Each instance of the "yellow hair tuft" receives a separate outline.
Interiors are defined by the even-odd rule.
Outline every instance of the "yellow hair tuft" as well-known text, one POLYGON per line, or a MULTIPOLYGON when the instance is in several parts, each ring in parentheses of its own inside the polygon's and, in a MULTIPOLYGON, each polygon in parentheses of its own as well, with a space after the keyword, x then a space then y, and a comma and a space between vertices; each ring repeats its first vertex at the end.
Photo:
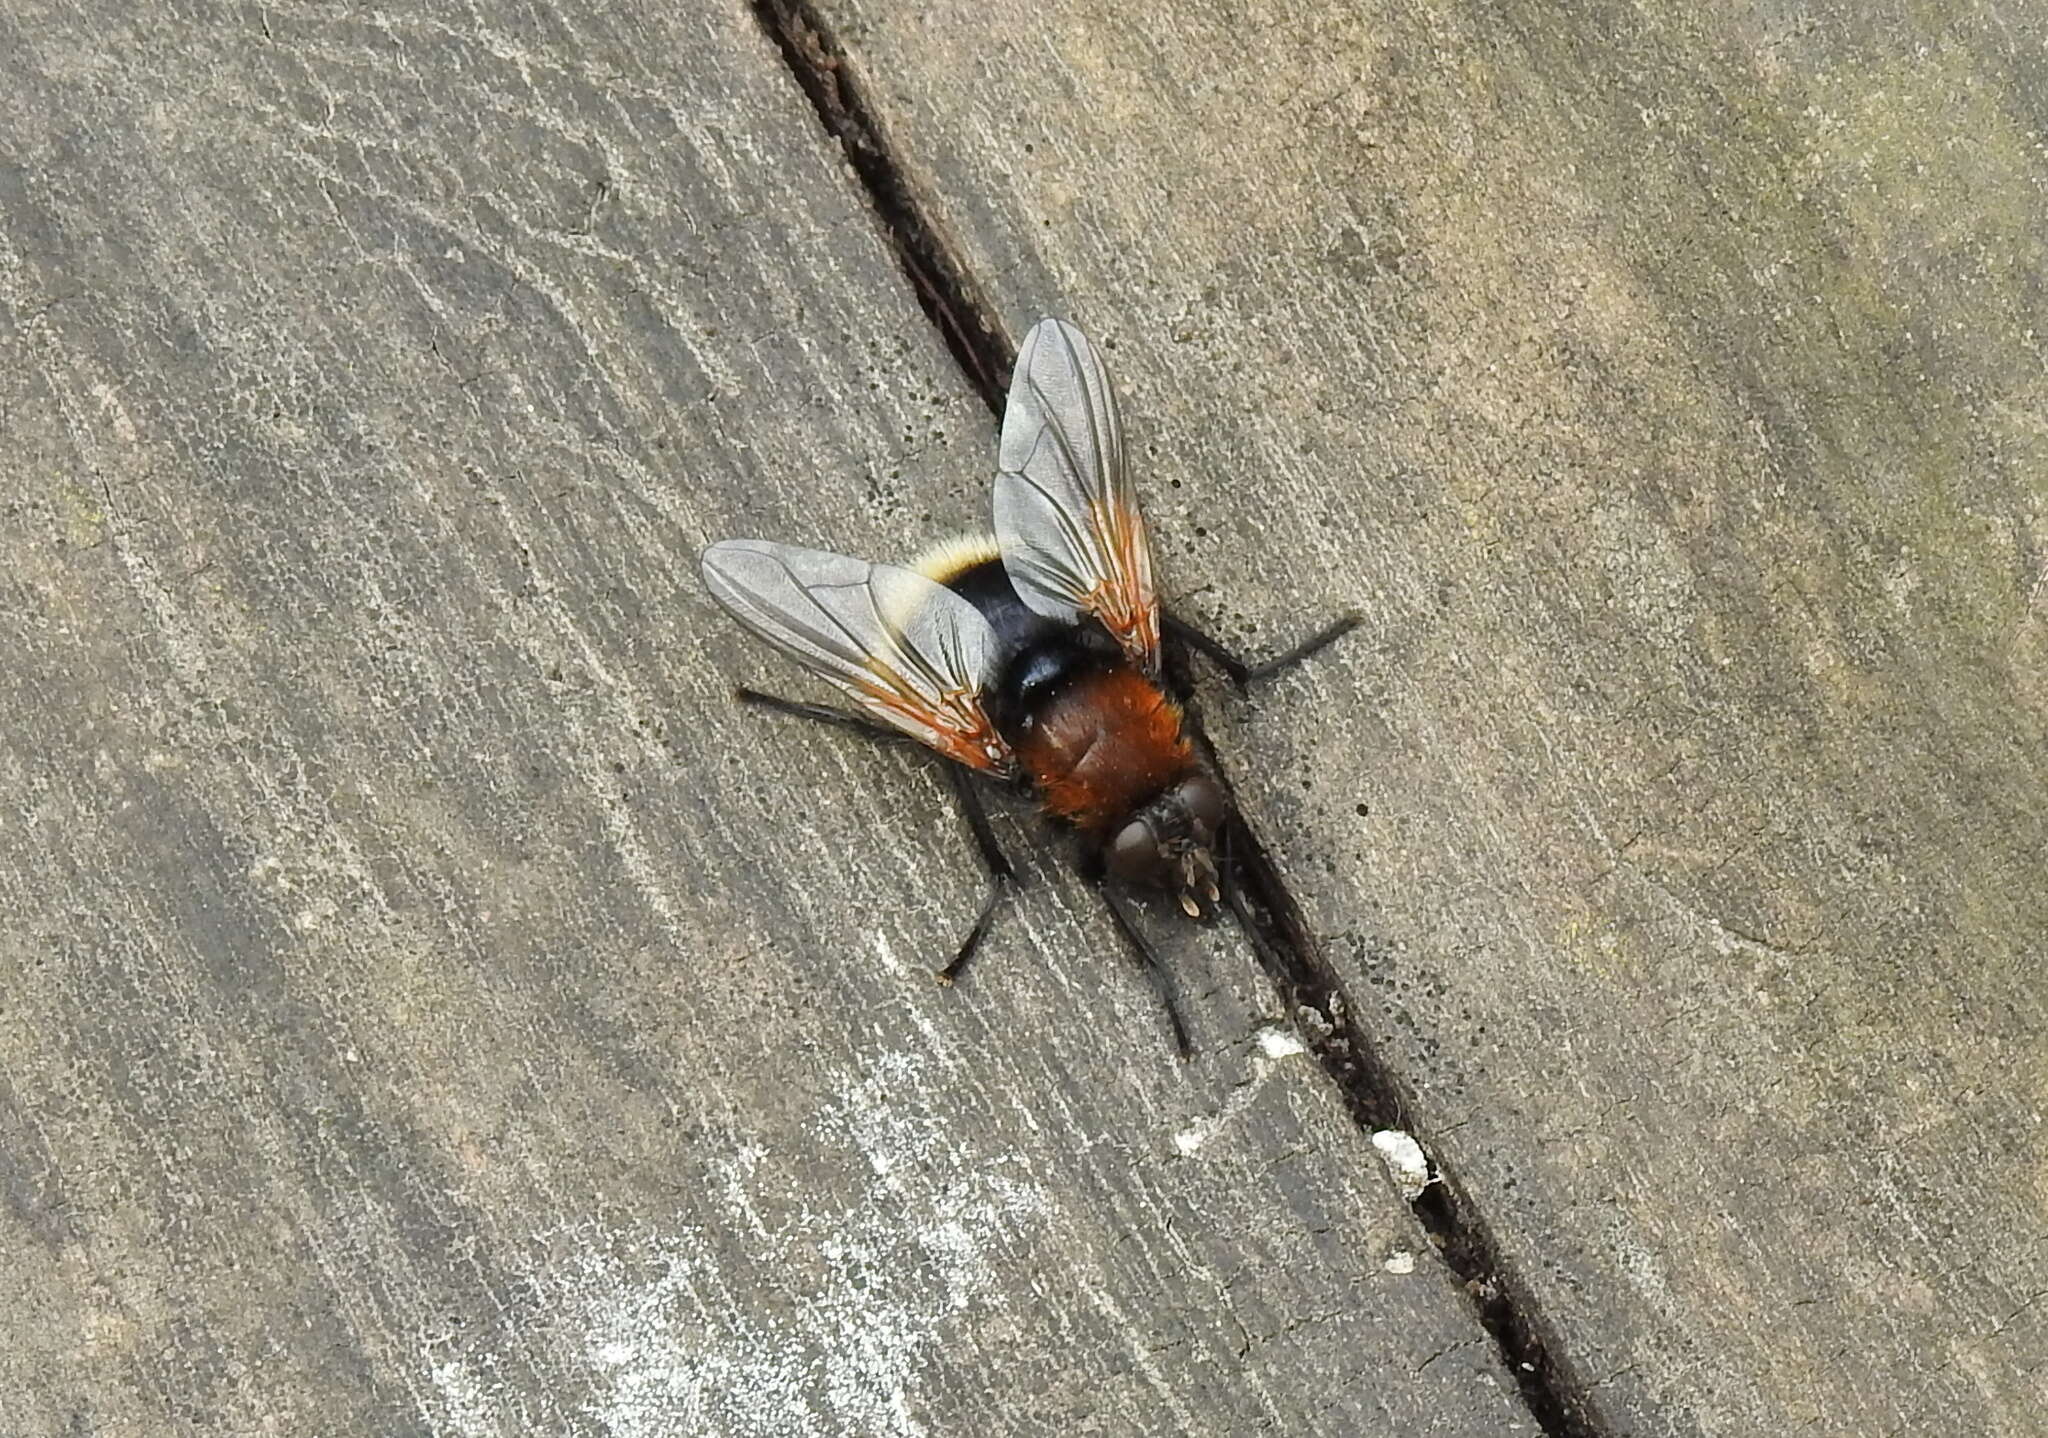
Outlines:
POLYGON ((938 583, 945 584, 977 565, 999 558, 999 550, 994 537, 986 535, 958 535, 939 542, 922 553, 909 567, 938 583))

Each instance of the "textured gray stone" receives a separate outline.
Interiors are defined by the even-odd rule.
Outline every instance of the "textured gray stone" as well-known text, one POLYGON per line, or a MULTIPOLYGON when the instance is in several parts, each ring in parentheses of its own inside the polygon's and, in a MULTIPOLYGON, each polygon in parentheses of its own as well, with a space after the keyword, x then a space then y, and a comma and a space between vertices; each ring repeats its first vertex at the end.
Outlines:
POLYGON ((1311 1060, 1261 1051, 1276 1002, 1239 941, 1162 923, 1203 1053, 1183 1069, 1108 928, 1052 870, 1058 853, 1005 819, 1036 884, 957 992, 930 981, 980 894, 968 844, 929 763, 735 710, 732 684, 795 680, 717 615, 693 577, 706 539, 747 532, 897 554, 983 512, 994 435, 910 297, 838 156, 746 10, 647 4, 591 14, 513 7, 439 17, 282 4, 153 11, 92 3, 14 9, 0 28, 0 789, 0 1237, 11 1300, 0 1323, 0 1427, 22 1434, 1508 1433, 1529 1430, 1490 1345, 1311 1060))
POLYGON ((1012 326, 1053 307, 1097 333, 1120 373, 1170 590, 1248 648, 1276 645, 1328 610, 1361 605, 1369 633, 1277 690, 1256 719, 1223 702, 1210 722, 1360 1003, 1359 1019, 1408 1086, 1414 1126, 1490 1224, 1604 1432, 2034 1435, 2048 1429, 2044 944, 2048 842, 2048 308, 2048 14, 2039 5, 1742 7, 1421 3, 1121 7, 1076 0, 902 6, 823 0, 912 186, 1012 326))

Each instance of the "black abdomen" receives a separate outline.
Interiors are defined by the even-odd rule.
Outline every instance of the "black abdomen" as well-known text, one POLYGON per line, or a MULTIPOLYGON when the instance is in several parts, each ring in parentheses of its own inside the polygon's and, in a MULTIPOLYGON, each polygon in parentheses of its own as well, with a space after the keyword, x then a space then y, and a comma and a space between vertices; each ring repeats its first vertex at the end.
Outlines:
POLYGON ((999 678, 987 702, 998 731, 1012 744, 1036 722, 1048 703, 1084 674, 1097 672, 1115 661, 1119 653, 1109 635, 1092 622, 1079 624, 1048 618, 1029 608, 1018 595, 998 557, 973 564, 942 582, 966 599, 989 621, 1005 657, 999 678))

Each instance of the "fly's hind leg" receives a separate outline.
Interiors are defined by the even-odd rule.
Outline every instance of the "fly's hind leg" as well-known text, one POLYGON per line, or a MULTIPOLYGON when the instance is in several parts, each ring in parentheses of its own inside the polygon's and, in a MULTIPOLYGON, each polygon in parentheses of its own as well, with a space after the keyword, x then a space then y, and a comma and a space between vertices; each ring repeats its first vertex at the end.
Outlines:
MULTIPOLYGON (((1020 887, 1016 872, 997 842, 972 775, 953 762, 942 763, 947 780, 969 824, 979 856, 989 877, 989 889, 975 920, 951 961, 936 976, 941 984, 951 986, 964 971, 992 925, 995 912, 1004 896, 1020 887)), ((735 696, 746 704, 852 731, 880 743, 917 745, 917 741, 905 733, 858 715, 827 705, 793 701, 742 687, 735 696)))
POLYGON ((1214 662, 1241 692, 1248 690, 1252 684, 1300 664, 1357 627, 1363 620, 1357 612, 1350 612, 1338 618, 1290 650, 1264 663, 1254 664, 1236 655, 1220 642, 1194 625, 1170 613, 1161 613, 1164 631, 1214 662))
POLYGON ((917 743, 909 734, 856 714, 828 705, 790 700, 741 686, 734 691, 735 699, 750 706, 826 724, 861 734, 877 742, 896 744, 912 744, 917 743))

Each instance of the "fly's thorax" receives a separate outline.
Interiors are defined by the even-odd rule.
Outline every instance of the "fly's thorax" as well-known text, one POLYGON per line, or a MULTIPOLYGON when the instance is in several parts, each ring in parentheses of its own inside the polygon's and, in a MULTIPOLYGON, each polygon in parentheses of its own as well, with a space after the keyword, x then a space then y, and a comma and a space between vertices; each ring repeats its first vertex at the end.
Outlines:
POLYGON ((1015 742, 1042 723, 1069 693, 1086 685, 1090 703, 1102 704, 1115 688, 1097 683, 1106 673, 1123 666, 1121 656, 1107 636, 1097 629, 1053 624, 1023 636, 1024 641, 1007 660, 990 703, 1000 729, 1015 742))
POLYGON ((1180 711, 1153 682, 1127 663, 1079 669, 1019 718, 1012 746, 1038 789, 1048 811, 1087 832, 1103 834, 1196 769, 1192 750, 1183 732, 1180 711))
POLYGON ((953 588, 955 579, 992 562, 1000 569, 1000 552, 996 538, 989 534, 963 534, 943 539, 922 552, 908 567, 943 585, 953 588))
POLYGON ((1022 654, 1079 630, 1074 625, 1042 615, 1029 607, 1016 591, 1000 558, 994 554, 991 541, 986 551, 964 542, 959 552, 968 562, 944 574, 940 582, 965 600, 988 622, 1003 662, 990 687, 1001 690, 1005 673, 1022 654))

